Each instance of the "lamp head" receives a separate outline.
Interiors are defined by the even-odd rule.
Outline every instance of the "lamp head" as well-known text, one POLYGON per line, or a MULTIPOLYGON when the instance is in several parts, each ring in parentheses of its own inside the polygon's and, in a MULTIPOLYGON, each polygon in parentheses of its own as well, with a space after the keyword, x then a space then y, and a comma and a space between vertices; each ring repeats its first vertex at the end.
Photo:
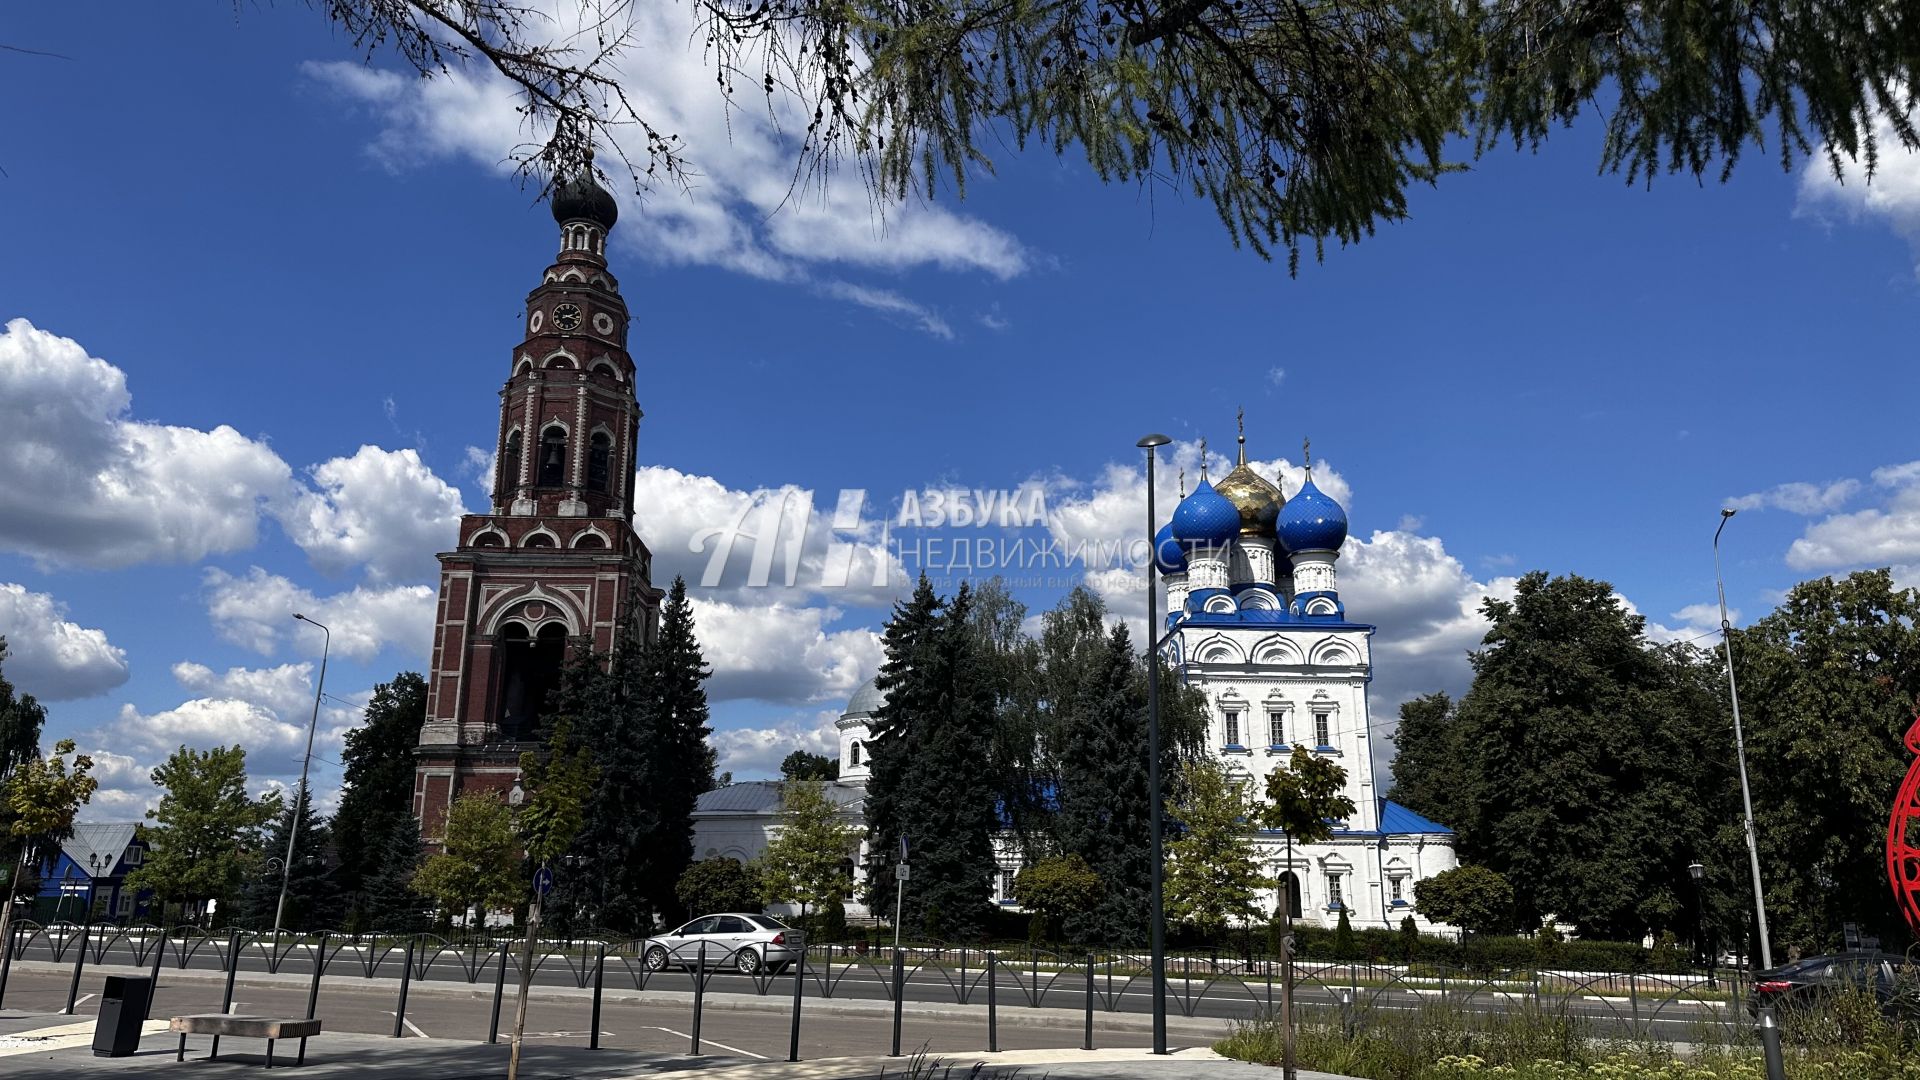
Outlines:
POLYGON ((1701 881, 1704 875, 1704 865, 1696 861, 1690 864, 1687 869, 1692 879, 1696 882, 1701 881))
POLYGON ((1732 508, 1723 508, 1721 511, 1721 515, 1723 519, 1730 518, 1735 515, 1738 511, 1732 508))
POLYGON ((1168 444, 1172 441, 1170 437, 1159 433, 1152 433, 1141 438, 1136 445, 1141 448, 1151 449, 1168 444))
POLYGON ((292 617, 297 620, 306 621, 306 617, 301 613, 295 612, 292 617))

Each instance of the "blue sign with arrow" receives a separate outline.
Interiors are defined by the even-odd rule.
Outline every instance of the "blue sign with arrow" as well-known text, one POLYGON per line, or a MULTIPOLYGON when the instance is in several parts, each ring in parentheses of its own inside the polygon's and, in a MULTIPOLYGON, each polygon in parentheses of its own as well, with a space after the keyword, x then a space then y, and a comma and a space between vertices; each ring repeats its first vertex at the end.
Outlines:
POLYGON ((539 896, 544 898, 551 892, 554 885, 555 878, 551 868, 543 866, 536 871, 533 881, 534 889, 539 896))

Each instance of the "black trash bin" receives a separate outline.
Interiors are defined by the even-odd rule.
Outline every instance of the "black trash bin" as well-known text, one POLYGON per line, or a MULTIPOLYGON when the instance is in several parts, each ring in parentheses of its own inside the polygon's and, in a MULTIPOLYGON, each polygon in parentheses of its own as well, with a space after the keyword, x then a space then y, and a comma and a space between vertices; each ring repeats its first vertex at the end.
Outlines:
POLYGON ((94 1056, 122 1057, 134 1055, 138 1050, 142 1027, 147 1016, 152 984, 152 978, 137 976, 107 976, 102 993, 93 1045, 94 1056))

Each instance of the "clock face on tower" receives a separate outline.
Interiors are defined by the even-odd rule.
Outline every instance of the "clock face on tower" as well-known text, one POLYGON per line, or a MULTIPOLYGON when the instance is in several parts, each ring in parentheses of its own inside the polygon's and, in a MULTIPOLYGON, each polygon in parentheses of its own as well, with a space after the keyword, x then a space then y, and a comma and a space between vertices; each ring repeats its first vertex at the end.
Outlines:
POLYGON ((557 306, 554 310, 554 323, 558 329, 570 331, 576 329, 581 323, 581 313, 579 308, 571 303, 564 303, 557 306))

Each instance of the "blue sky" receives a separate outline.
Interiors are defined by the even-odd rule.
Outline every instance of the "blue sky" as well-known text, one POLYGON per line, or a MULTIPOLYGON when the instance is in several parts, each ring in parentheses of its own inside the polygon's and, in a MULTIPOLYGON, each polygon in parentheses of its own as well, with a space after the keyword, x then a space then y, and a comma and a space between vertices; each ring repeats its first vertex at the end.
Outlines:
MULTIPOLYGON (((749 117, 728 138, 698 56, 682 56, 684 8, 649 8, 635 96, 682 135, 702 175, 693 194, 624 195, 611 257, 632 310, 643 422, 640 529, 669 571, 705 568, 688 543, 767 489, 806 488, 825 511, 847 487, 890 509, 917 488, 1041 489, 1061 540, 1125 538, 1139 517, 1138 435, 1163 429, 1190 466, 1202 437, 1227 454, 1242 405, 1253 456, 1297 483, 1303 435, 1354 523, 1341 579, 1352 615, 1377 623, 1375 723, 1406 693, 1464 686, 1478 600, 1532 567, 1604 577, 1666 633, 1692 638, 1712 624, 1711 534, 1720 504, 1745 499, 1727 538, 1729 602, 1752 619, 1799 578, 1870 565, 1920 566, 1920 477, 1907 407, 1920 389, 1910 345, 1919 308, 1920 163, 1894 152, 1872 189, 1750 155, 1730 185, 1663 176, 1648 191, 1596 173, 1597 130, 1562 131, 1541 154, 1499 152, 1412 198, 1412 218, 1291 277, 1230 244, 1210 207, 1174 190, 1100 185, 1078 161, 1006 152, 966 196, 888 208, 883 228, 853 177, 775 214, 790 148, 749 117)), ((7 675, 49 701, 50 729, 100 753, 108 785, 90 816, 126 819, 153 795, 143 773, 180 742, 245 741, 263 782, 296 772, 319 637, 286 615, 295 604, 335 617, 319 774, 329 784, 342 732, 375 682, 426 663, 435 552, 451 543, 453 515, 482 508, 480 477, 524 297, 558 246, 549 214, 499 164, 520 136, 501 92, 481 81, 418 82, 361 60, 307 8, 101 4, 94 15, 23 9, 3 41, 68 57, 0 53, 0 89, 17 107, 0 144, 0 322, 0 401, 10 461, 0 472, 0 628, 16 649, 7 675)), ((887 591, 748 587, 738 565, 700 600, 723 757, 740 776, 763 772, 793 745, 823 746, 822 720, 875 665, 887 591)), ((1128 575, 1091 575, 1117 612, 1137 619, 1144 600, 1128 575)), ((1044 583, 1021 590, 1037 610, 1059 594, 1044 583)))

